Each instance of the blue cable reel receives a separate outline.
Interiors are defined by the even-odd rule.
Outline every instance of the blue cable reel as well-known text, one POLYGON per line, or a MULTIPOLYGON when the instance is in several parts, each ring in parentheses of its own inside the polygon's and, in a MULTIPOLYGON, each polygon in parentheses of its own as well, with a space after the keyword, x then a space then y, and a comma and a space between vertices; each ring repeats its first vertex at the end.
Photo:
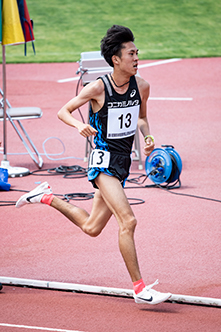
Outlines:
POLYGON ((147 175, 151 180, 153 182, 158 185, 163 183, 167 183, 166 188, 170 188, 174 187, 177 182, 179 182, 179 188, 181 184, 180 180, 180 176, 182 169, 182 161, 180 156, 177 152, 172 145, 162 145, 163 148, 157 148, 153 150, 149 157, 146 158, 145 165, 145 170, 147 175))

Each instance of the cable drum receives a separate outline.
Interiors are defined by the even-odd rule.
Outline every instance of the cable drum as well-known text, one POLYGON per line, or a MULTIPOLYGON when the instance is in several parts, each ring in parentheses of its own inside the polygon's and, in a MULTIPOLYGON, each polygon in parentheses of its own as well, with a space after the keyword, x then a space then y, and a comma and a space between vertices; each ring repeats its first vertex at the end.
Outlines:
POLYGON ((179 179, 182 169, 182 161, 180 156, 177 152, 172 145, 162 145, 163 148, 157 148, 153 150, 149 157, 146 158, 145 165, 145 170, 147 175, 151 181, 157 184, 167 183, 168 185, 180 180, 179 179))

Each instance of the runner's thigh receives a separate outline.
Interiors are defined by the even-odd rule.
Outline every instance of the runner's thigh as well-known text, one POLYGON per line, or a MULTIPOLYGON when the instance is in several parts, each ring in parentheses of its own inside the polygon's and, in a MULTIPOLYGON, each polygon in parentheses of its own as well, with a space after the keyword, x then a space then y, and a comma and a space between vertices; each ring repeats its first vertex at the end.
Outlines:
POLYGON ((107 174, 100 173, 96 180, 96 183, 99 188, 100 191, 103 198, 111 212, 113 213, 118 220, 119 221, 124 222, 122 221, 126 218, 133 217, 134 219, 134 215, 127 198, 120 182, 116 177, 105 175, 107 174))

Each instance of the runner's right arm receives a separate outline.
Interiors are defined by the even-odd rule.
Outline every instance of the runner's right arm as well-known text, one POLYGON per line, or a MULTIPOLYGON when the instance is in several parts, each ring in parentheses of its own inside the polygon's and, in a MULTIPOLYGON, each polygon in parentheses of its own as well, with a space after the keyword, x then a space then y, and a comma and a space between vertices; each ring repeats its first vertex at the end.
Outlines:
POLYGON ((77 96, 72 99, 59 110, 58 114, 58 118, 62 121, 68 125, 78 129, 79 133, 83 136, 86 137, 91 136, 95 136, 97 132, 95 129, 88 124, 82 122, 74 118, 71 113, 73 112, 80 107, 88 102, 92 99, 96 99, 97 89, 96 85, 97 81, 89 84, 81 90, 81 91, 78 96, 77 96))

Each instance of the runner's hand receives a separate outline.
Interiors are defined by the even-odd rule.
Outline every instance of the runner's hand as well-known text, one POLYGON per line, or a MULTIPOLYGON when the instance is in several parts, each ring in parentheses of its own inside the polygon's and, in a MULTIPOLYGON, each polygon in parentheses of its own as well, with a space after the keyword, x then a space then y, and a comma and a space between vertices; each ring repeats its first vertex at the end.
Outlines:
POLYGON ((146 143, 144 147, 144 154, 147 156, 149 156, 153 150, 155 146, 155 145, 151 138, 149 137, 146 139, 146 143))
POLYGON ((81 135, 86 138, 87 137, 92 136, 96 136, 97 130, 93 128, 93 127, 88 124, 85 124, 83 123, 79 125, 78 130, 81 135))

